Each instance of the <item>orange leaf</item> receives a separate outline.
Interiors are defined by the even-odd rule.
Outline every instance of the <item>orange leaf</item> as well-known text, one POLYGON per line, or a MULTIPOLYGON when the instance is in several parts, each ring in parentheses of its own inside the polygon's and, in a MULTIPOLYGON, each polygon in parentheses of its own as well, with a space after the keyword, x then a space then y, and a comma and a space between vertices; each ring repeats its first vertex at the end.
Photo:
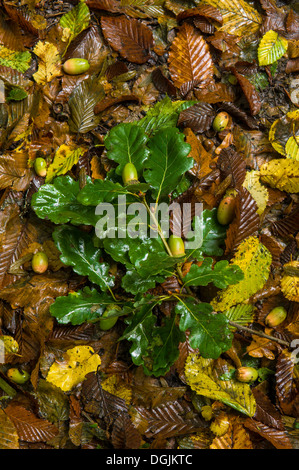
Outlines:
POLYGON ((169 55, 169 69, 170 75, 175 85, 179 88, 184 84, 190 82, 200 88, 213 79, 213 61, 207 44, 199 32, 189 24, 185 23, 180 29, 170 48, 169 55))

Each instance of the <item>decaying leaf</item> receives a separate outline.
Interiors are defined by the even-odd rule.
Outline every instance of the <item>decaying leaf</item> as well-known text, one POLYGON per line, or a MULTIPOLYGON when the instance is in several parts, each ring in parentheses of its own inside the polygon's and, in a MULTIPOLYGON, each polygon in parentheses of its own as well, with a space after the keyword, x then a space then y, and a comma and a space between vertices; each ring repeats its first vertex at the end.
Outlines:
POLYGON ((96 371, 101 362, 100 358, 90 346, 77 346, 66 351, 65 358, 61 361, 54 362, 50 368, 46 378, 46 380, 61 388, 64 391, 70 391, 75 386, 82 381, 89 372, 96 371))
POLYGON ((282 191, 286 191, 292 193, 299 193, 299 163, 297 160, 287 159, 275 159, 263 164, 260 169, 261 181, 273 188, 276 188, 282 191))
POLYGON ((39 41, 35 47, 33 51, 39 58, 39 67, 37 72, 32 76, 38 84, 44 85, 52 80, 56 77, 61 76, 61 60, 56 46, 48 42, 39 41))
POLYGON ((240 244, 231 262, 239 266, 244 274, 244 279, 237 284, 229 286, 223 291, 218 294, 212 302, 213 308, 217 311, 223 311, 250 298, 254 294, 263 287, 268 278, 271 261, 271 257, 270 253, 259 241, 257 237, 249 237, 240 244))
POLYGON ((204 359, 193 354, 190 354, 187 359, 185 369, 185 374, 187 382, 196 393, 214 400, 220 401, 246 415, 253 416, 256 409, 256 403, 249 385, 233 380, 221 380, 220 375, 229 371, 230 367, 224 360, 220 360, 216 363, 208 359, 204 359))

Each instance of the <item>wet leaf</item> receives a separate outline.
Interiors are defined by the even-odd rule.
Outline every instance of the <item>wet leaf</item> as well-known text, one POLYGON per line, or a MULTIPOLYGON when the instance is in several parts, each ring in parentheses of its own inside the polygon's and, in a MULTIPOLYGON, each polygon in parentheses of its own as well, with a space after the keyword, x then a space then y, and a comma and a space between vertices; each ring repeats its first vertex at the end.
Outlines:
POLYGON ((184 25, 180 28, 176 37, 171 46, 169 53, 169 72, 175 86, 179 88, 186 83, 190 83, 200 88, 204 87, 206 83, 213 79, 213 70, 212 59, 209 51, 209 47, 199 32, 194 29, 191 25, 184 23, 184 25))
POLYGON ((94 352, 93 348, 89 346, 77 346, 66 351, 63 361, 58 362, 54 362, 50 368, 46 378, 47 381, 59 387, 64 391, 70 391, 85 378, 86 375, 91 372, 96 371, 101 362, 100 356, 94 352))
POLYGON ((287 40, 280 36, 278 34, 276 31, 270 30, 264 35, 260 42, 258 49, 258 60, 260 66, 264 65, 268 65, 272 64, 276 62, 284 55, 287 50, 288 44, 287 40))

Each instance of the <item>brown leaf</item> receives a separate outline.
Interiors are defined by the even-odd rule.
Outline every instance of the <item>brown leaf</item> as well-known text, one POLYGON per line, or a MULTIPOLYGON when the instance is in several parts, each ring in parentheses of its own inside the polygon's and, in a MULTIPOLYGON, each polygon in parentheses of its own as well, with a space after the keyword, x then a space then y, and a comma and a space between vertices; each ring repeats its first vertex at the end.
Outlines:
POLYGON ((170 96, 171 97, 176 97, 177 93, 176 89, 172 83, 168 78, 164 76, 160 68, 157 68, 153 70, 152 75, 152 79, 153 83, 157 89, 157 90, 170 96))
POLYGON ((272 223, 270 229, 274 236, 284 238, 288 238, 296 234, 299 230, 299 205, 297 205, 293 211, 288 215, 279 220, 272 223))
POLYGON ((0 293, 0 298, 10 303, 13 308, 33 306, 42 299, 51 298, 55 298, 66 294, 68 290, 67 282, 67 276, 63 273, 59 273, 48 274, 34 275, 29 279, 19 281, 2 289, 0 293))
POLYGON ((227 231, 227 236, 225 241, 226 247, 225 254, 233 253, 238 247, 243 240, 250 236, 255 236, 257 235, 260 223, 260 219, 257 213, 257 204, 249 192, 244 188, 242 188, 237 196, 236 201, 235 217, 233 221, 230 225, 227 231))
POLYGON ((281 266, 281 262, 280 257, 282 253, 283 249, 283 248, 279 242, 274 238, 268 235, 264 234, 262 234, 260 238, 261 243, 270 251, 272 258, 272 266, 277 267, 281 266))
POLYGON ((218 157, 217 166, 220 170, 222 180, 225 180, 228 175, 232 175, 232 187, 238 190, 242 188, 246 173, 246 163, 244 159, 236 152, 233 149, 229 148, 227 149, 223 149, 218 157))
POLYGON ((199 101, 203 101, 205 103, 220 103, 224 101, 228 102, 232 102, 235 98, 235 94, 233 88, 224 83, 220 82, 214 83, 216 82, 209 82, 205 88, 199 90, 195 89, 194 93, 196 97, 199 101))
POLYGON ((187 18, 188 18, 196 16, 201 16, 215 21, 221 25, 223 23, 223 19, 222 15, 218 9, 210 5, 204 4, 194 8, 188 9, 182 12, 177 15, 177 21, 181 21, 187 18))
POLYGON ((188 108, 180 113, 177 124, 179 126, 186 127, 191 129, 195 132, 202 133, 210 128, 212 123, 215 116, 215 112, 211 105, 207 103, 198 103, 188 108))
POLYGON ((115 0, 86 0, 86 3, 89 8, 93 10, 102 10, 116 13, 120 11, 120 7, 119 3, 115 0))
POLYGON ((148 424, 148 426, 144 434, 149 438, 153 438, 159 436, 159 438, 167 438, 184 434, 189 434, 196 431, 197 429, 202 427, 202 421, 199 416, 194 414, 190 405, 183 401, 175 401, 173 403, 152 409, 147 410, 147 409, 140 407, 136 407, 137 411, 148 424))
POLYGON ((139 449, 141 442, 141 437, 139 433, 133 424, 128 414, 126 413, 120 413, 114 422, 111 436, 111 440, 112 444, 115 449, 139 449))
POLYGON ((206 83, 213 79, 213 64, 211 55, 207 44, 199 32, 194 29, 190 24, 184 23, 182 27, 180 28, 176 37, 172 43, 169 52, 169 59, 168 59, 170 75, 175 86, 179 88, 183 85, 190 82, 200 88, 204 87, 206 83))
POLYGON ((149 58, 149 52, 153 45, 153 38, 151 30, 137 19, 128 19, 124 15, 117 17, 101 17, 101 25, 104 36, 112 48, 120 53, 121 56, 134 63, 141 64, 145 63, 149 58))
POLYGON ((239 73, 235 70, 234 69, 234 74, 236 77, 249 104, 251 113, 253 116, 259 113, 259 112, 261 108, 261 98, 254 85, 250 83, 250 81, 245 77, 239 73))
POLYGON ((249 430, 255 432, 266 439, 277 449, 292 449, 291 443, 285 430, 282 430, 270 427, 263 423, 254 419, 247 419, 244 424, 249 430))
POLYGON ((17 261, 25 247, 32 243, 36 238, 37 233, 35 228, 29 221, 23 222, 21 218, 20 219, 18 204, 14 205, 8 205, 0 214, 0 219, 3 230, 3 234, 0 239, 0 288, 2 288, 17 280, 19 276, 12 275, 8 273, 11 264, 17 261))
POLYGON ((288 350, 284 350, 279 356, 277 360, 276 371, 275 375, 276 381, 276 393, 280 406, 284 413, 292 415, 293 407, 293 403, 298 393, 298 379, 295 378, 294 369, 295 365, 292 359, 291 354, 288 350))
POLYGON ((5 410, 6 415, 11 419, 15 426, 20 439, 29 442, 46 442, 53 438, 58 432, 58 428, 48 421, 47 420, 38 418, 36 415, 19 405, 15 405, 11 403, 5 410))
POLYGON ((27 163, 28 157, 25 152, 15 152, 10 155, 2 155, 0 158, 0 189, 5 189, 3 188, 10 187, 17 191, 23 191, 28 189, 32 175, 32 170, 29 169, 27 163))
POLYGON ((221 110, 227 111, 229 114, 242 122, 250 129, 258 129, 258 125, 256 121, 253 117, 248 115, 248 114, 233 103, 225 102, 224 101, 221 105, 221 110))

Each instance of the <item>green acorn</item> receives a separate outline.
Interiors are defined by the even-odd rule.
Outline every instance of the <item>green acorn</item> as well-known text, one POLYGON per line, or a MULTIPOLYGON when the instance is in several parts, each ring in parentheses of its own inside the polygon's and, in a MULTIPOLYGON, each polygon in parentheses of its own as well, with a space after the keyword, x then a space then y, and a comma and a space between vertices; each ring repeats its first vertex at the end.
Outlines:
POLYGON ((266 316, 265 321, 266 325, 271 328, 274 328, 280 324, 284 321, 287 315, 287 312, 285 308, 281 306, 278 306, 271 310, 269 314, 266 316))
POLYGON ((63 68, 64 72, 70 75, 77 75, 87 72, 90 67, 88 60, 80 58, 70 58, 72 59, 68 59, 63 65, 63 68))
POLYGON ((47 164, 45 159, 40 157, 39 157, 35 159, 34 164, 34 169, 37 175, 43 177, 45 177, 47 173, 47 164))
POLYGON ((218 207, 217 212, 217 218, 218 222, 222 225, 227 225, 231 223, 234 218, 235 214, 235 205, 236 201, 235 197, 231 196, 225 196, 221 201, 218 207))
POLYGON ((112 315, 115 315, 115 310, 116 310, 120 311, 121 309, 118 305, 113 304, 109 305, 108 305, 103 314, 99 322, 100 329, 105 331, 111 329, 116 323, 118 319, 118 317, 112 315), (111 317, 111 318, 108 317, 112 316, 111 317))
POLYGON ((21 370, 17 368, 10 368, 7 372, 7 374, 6 374, 9 379, 14 382, 21 385, 27 382, 30 376, 29 376, 28 372, 21 370))
POLYGON ((136 184, 140 181, 138 181, 138 176, 136 168, 134 164, 132 163, 128 163, 124 166, 122 174, 123 183, 126 185, 136 184))
POLYGON ((48 268, 48 256, 43 252, 38 252, 34 254, 32 258, 31 263, 33 271, 40 274, 45 272, 48 268))
POLYGON ((185 253, 185 247, 182 238, 172 235, 169 237, 168 244, 170 249, 174 257, 175 256, 183 256, 185 253))
POLYGON ((236 370, 236 377, 240 382, 244 382, 246 383, 255 381, 258 377, 258 372, 255 368, 251 367, 247 367, 243 366, 245 367, 241 367, 236 370))
POLYGON ((212 125, 213 129, 217 132, 221 132, 222 131, 226 128, 229 121, 229 117, 228 113, 224 112, 221 112, 217 114, 213 121, 212 125))

